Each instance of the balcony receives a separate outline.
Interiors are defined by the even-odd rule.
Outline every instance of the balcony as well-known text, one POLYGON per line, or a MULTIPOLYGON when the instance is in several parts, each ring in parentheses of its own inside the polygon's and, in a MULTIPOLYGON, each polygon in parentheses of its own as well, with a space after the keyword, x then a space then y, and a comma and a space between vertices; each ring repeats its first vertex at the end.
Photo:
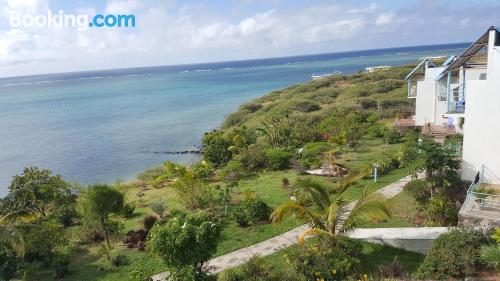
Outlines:
POLYGON ((460 219, 463 224, 470 224, 476 227, 487 226, 493 223, 500 221, 500 185, 496 185, 484 183, 483 184, 481 174, 479 171, 476 175, 474 180, 468 190, 466 199, 459 212, 460 219))
POLYGON ((465 111, 465 85, 463 84, 456 84, 455 86, 451 88, 449 95, 449 98, 447 106, 447 113, 450 114, 463 114, 465 111))

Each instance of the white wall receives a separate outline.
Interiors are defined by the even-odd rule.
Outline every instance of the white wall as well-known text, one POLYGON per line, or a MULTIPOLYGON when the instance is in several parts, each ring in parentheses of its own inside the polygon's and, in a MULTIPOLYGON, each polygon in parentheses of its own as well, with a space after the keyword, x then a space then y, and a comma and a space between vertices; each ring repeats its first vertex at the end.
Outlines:
POLYGON ((462 168, 462 179, 471 181, 477 172, 481 170, 484 164, 484 173, 483 178, 485 182, 489 183, 500 184, 500 84, 500 79, 490 79, 484 80, 468 81, 464 131, 463 157, 462 168))
POLYGON ((473 80, 467 81, 466 91, 467 91, 465 116, 463 154, 462 169, 462 179, 471 181, 478 171, 484 171, 483 176, 483 180, 487 183, 500 184, 500 47, 494 45, 495 32, 490 32, 488 52, 487 80, 473 80))
POLYGON ((433 79, 425 79, 425 80, 417 82, 416 112, 415 117, 415 126, 424 126, 427 122, 433 123, 435 118, 434 103, 436 94, 435 93, 435 83, 433 79))

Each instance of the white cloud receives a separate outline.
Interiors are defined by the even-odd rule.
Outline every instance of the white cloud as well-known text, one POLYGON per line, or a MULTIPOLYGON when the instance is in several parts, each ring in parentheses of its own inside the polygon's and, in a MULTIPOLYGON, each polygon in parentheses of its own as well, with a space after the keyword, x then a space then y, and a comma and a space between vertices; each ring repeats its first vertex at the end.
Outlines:
POLYGON ((379 26, 381 25, 391 24, 395 16, 395 13, 393 12, 387 12, 379 14, 375 21, 375 25, 379 26))

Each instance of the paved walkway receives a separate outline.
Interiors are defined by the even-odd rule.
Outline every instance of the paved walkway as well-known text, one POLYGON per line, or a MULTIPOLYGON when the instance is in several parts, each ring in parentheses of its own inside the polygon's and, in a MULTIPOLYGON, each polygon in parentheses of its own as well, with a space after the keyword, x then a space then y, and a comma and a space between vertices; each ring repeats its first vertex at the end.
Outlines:
MULTIPOLYGON (((229 253, 212 259, 206 264, 206 268, 212 273, 217 273, 224 270, 238 266, 247 262, 253 255, 266 256, 272 254, 280 250, 296 244, 298 235, 308 228, 308 225, 303 225, 264 241, 229 253)), ((407 176, 384 187, 376 192, 387 198, 391 198, 400 193, 408 182, 412 180, 411 176, 407 176)), ((166 275, 165 273, 160 273, 160 274, 153 276, 153 281, 163 281, 166 275)), ((349 210, 355 206, 356 200, 347 206, 349 210)))

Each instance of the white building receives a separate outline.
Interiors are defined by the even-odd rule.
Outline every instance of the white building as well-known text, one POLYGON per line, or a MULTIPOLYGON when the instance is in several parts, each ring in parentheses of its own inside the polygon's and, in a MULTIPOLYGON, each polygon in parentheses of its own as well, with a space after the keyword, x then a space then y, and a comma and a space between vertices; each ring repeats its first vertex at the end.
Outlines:
POLYGON ((414 125, 426 128, 451 128, 455 131, 463 134, 463 144, 461 178, 472 183, 467 193, 467 198, 460 211, 459 216, 461 224, 489 227, 493 225, 500 226, 500 32, 494 27, 490 27, 481 37, 457 57, 451 57, 438 67, 431 59, 425 59, 405 78, 408 82, 408 97, 415 100, 415 108, 414 125))
POLYGON ((450 57, 443 65, 438 66, 433 62, 432 58, 424 58, 406 77, 408 84, 408 98, 414 100, 415 106, 415 114, 413 117, 415 127, 416 126, 422 127, 427 124, 443 126, 447 126, 447 120, 444 115, 446 112, 446 85, 443 85, 443 82, 437 79, 446 68, 446 65, 450 63, 455 57, 450 57), (422 69, 424 72, 422 75, 422 69))

